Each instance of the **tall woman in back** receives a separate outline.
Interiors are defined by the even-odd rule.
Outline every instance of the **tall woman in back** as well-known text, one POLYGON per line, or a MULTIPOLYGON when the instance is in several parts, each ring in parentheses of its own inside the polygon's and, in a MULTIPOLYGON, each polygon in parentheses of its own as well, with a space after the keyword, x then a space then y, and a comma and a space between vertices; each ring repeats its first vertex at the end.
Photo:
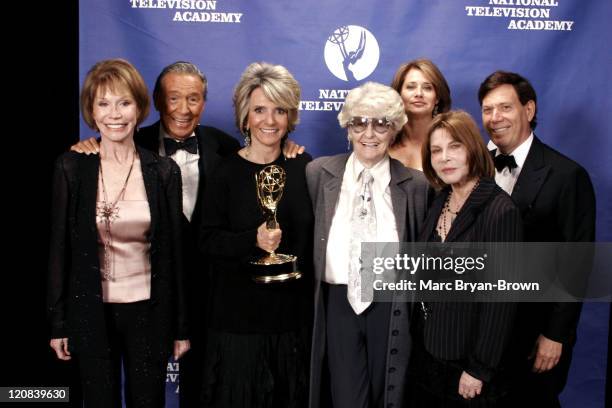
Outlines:
POLYGON ((437 114, 447 112, 451 107, 451 96, 448 84, 438 67, 431 61, 427 59, 416 59, 401 65, 396 72, 391 85, 400 95, 403 101, 408 120, 389 148, 389 153, 391 157, 401 162, 407 167, 422 170, 421 148, 433 119, 437 114))

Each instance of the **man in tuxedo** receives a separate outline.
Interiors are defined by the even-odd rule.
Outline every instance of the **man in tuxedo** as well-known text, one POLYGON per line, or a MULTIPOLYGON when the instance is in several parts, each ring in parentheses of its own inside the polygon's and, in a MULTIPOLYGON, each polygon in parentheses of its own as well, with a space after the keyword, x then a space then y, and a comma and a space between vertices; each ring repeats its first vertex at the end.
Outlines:
MULTIPOLYGON (((595 237, 595 197, 590 177, 583 167, 541 142, 533 133, 536 126, 537 101, 535 91, 529 81, 516 73, 497 71, 487 77, 480 86, 478 96, 482 111, 483 125, 497 149, 491 152, 494 157, 496 170, 495 181, 510 195, 521 211, 523 221, 525 242, 593 242, 595 237)), ((581 309, 581 303, 521 303, 519 309, 513 344, 518 362, 515 369, 516 381, 513 397, 514 405, 524 404, 528 406, 549 407, 560 407, 558 396, 565 386, 571 360, 573 346, 576 340, 576 329, 581 309)), ((575 274, 589 273, 576 269, 575 274)))
POLYGON ((180 360, 180 374, 179 399, 181 407, 198 407, 202 383, 203 361, 205 338, 205 318, 206 302, 209 297, 202 291, 208 289, 206 265, 205 260, 197 253, 197 235, 200 223, 202 194, 213 169, 222 157, 237 151, 240 147, 236 139, 213 127, 200 125, 200 119, 206 105, 207 87, 207 80, 203 73, 193 64, 186 62, 176 62, 164 68, 161 72, 156 81, 153 93, 154 106, 160 115, 160 120, 152 125, 141 129, 135 136, 135 143, 163 155, 170 157, 178 164, 181 170, 183 193, 183 212, 187 220, 186 229, 184 258, 186 262, 188 313, 191 331, 191 350, 180 360))
MULTIPOLYGON (((200 223, 203 194, 206 185, 210 179, 212 171, 222 158, 237 151, 240 147, 237 140, 216 128, 199 124, 207 99, 207 79, 197 66, 189 62, 178 61, 165 67, 157 77, 153 92, 154 105, 161 119, 152 125, 139 129, 135 136, 136 144, 164 156, 170 157, 180 166, 183 191, 183 211, 185 218, 184 257, 186 268, 188 307, 187 313, 190 324, 191 350, 180 359, 180 377, 179 398, 181 407, 199 407, 200 392, 202 385, 202 375, 206 325, 206 302, 208 301, 207 266, 206 260, 197 253, 197 236, 200 223)), ((98 153, 98 143, 94 137, 74 145, 71 149, 81 153, 98 153)), ((305 149, 289 141, 287 142, 283 153, 288 157, 294 157, 305 149)))

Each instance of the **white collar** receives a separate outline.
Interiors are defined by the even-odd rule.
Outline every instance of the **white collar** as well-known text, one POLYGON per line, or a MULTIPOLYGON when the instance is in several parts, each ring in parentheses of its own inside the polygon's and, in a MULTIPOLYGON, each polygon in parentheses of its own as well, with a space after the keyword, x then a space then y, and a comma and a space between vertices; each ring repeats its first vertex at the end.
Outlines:
MULTIPOLYGON (((160 155, 166 156, 165 147, 165 146, 163 142, 164 138, 167 138, 175 140, 174 138, 173 138, 166 132, 162 122, 160 120, 159 133, 159 145, 160 155)), ((195 136, 195 130, 194 130, 189 137, 195 136)))
MULTIPOLYGON (((374 180, 374 182, 382 186, 388 185, 390 181, 390 161, 387 153, 381 160, 369 169, 370 173, 374 180)), ((347 162, 347 167, 352 168, 352 172, 351 176, 354 183, 358 183, 359 176, 365 168, 365 167, 357 158, 354 153, 352 153, 347 162)))
MULTIPOLYGON (((514 156, 515 161, 518 167, 522 168, 525 162, 531 146, 533 142, 534 135, 532 131, 528 138, 524 141, 513 151, 508 154, 514 156)), ((501 154, 500 150, 497 148, 496 152, 496 156, 501 154)))

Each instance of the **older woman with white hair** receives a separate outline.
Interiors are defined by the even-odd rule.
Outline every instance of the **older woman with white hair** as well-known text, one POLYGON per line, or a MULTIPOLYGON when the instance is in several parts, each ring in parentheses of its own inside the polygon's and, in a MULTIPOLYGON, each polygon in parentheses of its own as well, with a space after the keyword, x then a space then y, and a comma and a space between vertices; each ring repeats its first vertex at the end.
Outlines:
POLYGON ((425 216, 431 190, 422 172, 404 167, 400 162, 389 157, 388 148, 407 120, 400 95, 390 87, 377 83, 369 82, 350 91, 338 118, 340 126, 347 129, 348 141, 353 148, 352 152, 329 157, 321 157, 308 164, 306 171, 307 182, 315 214, 314 258, 315 262, 315 318, 311 370, 311 407, 326 405, 328 397, 321 391, 330 388, 333 407, 378 407, 392 403, 401 406, 409 348, 409 342, 399 340, 408 337, 408 312, 406 303, 363 302, 360 295, 361 279, 360 250, 362 242, 382 242, 415 241, 425 216), (328 371, 330 376, 329 387, 322 383, 322 377, 328 371))

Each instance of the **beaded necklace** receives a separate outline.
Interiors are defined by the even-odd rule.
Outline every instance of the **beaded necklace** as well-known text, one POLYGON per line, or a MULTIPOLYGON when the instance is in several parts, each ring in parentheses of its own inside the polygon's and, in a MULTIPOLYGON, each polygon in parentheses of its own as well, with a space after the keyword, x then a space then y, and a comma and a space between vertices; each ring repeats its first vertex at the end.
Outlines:
POLYGON ((122 187, 114 201, 109 202, 105 186, 102 162, 100 162, 99 173, 102 186, 103 197, 103 201, 97 204, 96 213, 99 220, 103 222, 107 238, 104 242, 104 254, 103 267, 104 265, 103 279, 106 280, 114 281, 114 264, 113 239, 111 231, 111 225, 119 216, 119 209, 117 206, 118 201, 124 198, 127 186, 134 164, 136 155, 136 151, 134 151, 131 164, 124 183, 122 187))
POLYGON ((450 226, 447 231, 447 213, 450 222, 449 223, 452 227, 452 224, 463 207, 463 206, 469 197, 475 190, 478 187, 480 179, 478 179, 464 201, 461 205, 459 205, 456 211, 452 211, 450 207, 450 203, 453 192, 453 190, 450 191, 445 201, 441 214, 441 222, 439 222, 436 229, 443 241, 445 241, 447 236, 448 231, 450 231, 450 226))

